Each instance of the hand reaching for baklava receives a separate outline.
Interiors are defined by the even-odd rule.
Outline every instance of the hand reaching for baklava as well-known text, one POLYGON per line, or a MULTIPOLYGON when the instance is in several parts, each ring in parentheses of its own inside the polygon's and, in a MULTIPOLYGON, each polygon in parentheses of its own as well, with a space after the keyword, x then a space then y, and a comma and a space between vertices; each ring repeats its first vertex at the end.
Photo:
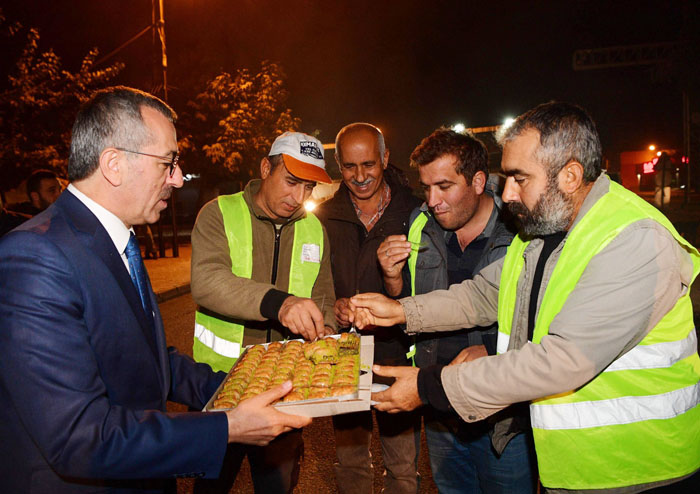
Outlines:
POLYGON ((286 382, 256 396, 243 401, 234 409, 225 412, 228 418, 229 442, 233 442, 261 446, 265 446, 278 435, 296 428, 304 427, 311 422, 311 418, 287 414, 279 411, 271 405, 287 394, 292 388, 291 380, 286 382))
POLYGON ((351 313, 351 309, 349 303, 349 298, 343 298, 337 298, 334 307, 334 312, 338 326, 342 328, 348 328, 351 324, 349 317, 351 313))
POLYGON ((350 298, 350 303, 351 313, 349 317, 358 329, 367 329, 373 326, 379 326, 386 327, 404 323, 406 322, 403 308, 399 302, 378 293, 361 293, 350 298))
POLYGON ((293 296, 289 296, 284 300, 278 314, 278 320, 293 333, 301 336, 305 339, 311 341, 331 333, 331 329, 325 326, 323 314, 317 305, 312 299, 293 296))

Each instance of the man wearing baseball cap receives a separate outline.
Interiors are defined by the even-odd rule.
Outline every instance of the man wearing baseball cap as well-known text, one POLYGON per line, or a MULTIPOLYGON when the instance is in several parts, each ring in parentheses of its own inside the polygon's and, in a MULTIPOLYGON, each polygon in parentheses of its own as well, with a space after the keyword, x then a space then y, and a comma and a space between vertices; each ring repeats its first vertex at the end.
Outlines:
MULTIPOLYGON (((215 370, 229 371, 245 346, 290 338, 314 339, 335 332, 334 294, 328 237, 319 219, 302 208, 317 182, 332 183, 325 169, 322 144, 312 136, 296 132, 286 132, 275 139, 268 155, 260 163, 261 178, 249 182, 243 191, 236 194, 221 196, 205 205, 200 212, 192 232, 191 293, 199 307, 196 314, 193 353, 195 360, 209 364, 215 370)), ((197 480, 194 492, 229 492, 244 456, 248 455, 256 493, 290 493, 296 484, 303 447, 301 430, 280 436, 266 447, 230 447, 219 480, 197 480)))

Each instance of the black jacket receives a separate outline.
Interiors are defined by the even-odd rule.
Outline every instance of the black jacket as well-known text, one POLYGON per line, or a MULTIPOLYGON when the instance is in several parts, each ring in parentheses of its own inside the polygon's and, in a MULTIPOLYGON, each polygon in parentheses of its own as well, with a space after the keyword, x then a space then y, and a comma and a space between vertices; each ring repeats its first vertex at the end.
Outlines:
MULTIPOLYGON (((333 197, 319 206, 314 212, 326 228, 331 243, 331 262, 334 281, 336 298, 353 296, 357 290, 361 292, 384 292, 382 272, 377 260, 377 248, 388 235, 407 234, 409 217, 412 210, 421 205, 421 200, 413 195, 411 189, 399 182, 388 169, 384 176, 391 189, 391 200, 380 219, 369 232, 359 219, 351 202, 348 188, 342 182, 339 189, 333 197)), ((409 347, 409 339, 398 326, 387 328, 380 328, 371 332, 375 337, 375 363, 387 365, 409 365, 410 361, 405 357, 409 347)))

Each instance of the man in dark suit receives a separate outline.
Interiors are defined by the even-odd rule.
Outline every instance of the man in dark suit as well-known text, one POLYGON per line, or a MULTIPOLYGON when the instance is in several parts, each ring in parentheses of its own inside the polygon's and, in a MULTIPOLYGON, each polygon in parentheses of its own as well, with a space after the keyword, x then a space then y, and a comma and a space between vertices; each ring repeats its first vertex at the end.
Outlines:
POLYGON ((131 88, 117 87, 98 92, 80 111, 73 129, 69 167, 70 186, 51 207, 6 236, 0 242, 0 460, 0 492, 72 493, 77 492, 174 492, 176 476, 217 477, 228 442, 264 445, 280 433, 305 425, 311 420, 281 413, 269 405, 292 388, 289 382, 223 413, 165 413, 166 399, 201 409, 224 376, 166 346, 161 317, 133 235, 133 225, 156 222, 173 188, 182 186, 173 111, 159 99, 131 88))

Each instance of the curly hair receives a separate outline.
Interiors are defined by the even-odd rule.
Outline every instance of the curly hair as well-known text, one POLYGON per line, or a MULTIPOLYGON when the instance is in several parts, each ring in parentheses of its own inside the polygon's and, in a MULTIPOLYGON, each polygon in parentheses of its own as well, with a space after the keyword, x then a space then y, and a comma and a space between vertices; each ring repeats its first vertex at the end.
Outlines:
POLYGON ((410 157, 410 165, 415 168, 428 164, 445 155, 452 155, 457 159, 456 171, 464 176, 468 183, 471 183, 474 176, 477 172, 481 171, 488 176, 488 152, 485 145, 470 132, 459 133, 446 127, 441 127, 422 140, 412 153, 410 157))

